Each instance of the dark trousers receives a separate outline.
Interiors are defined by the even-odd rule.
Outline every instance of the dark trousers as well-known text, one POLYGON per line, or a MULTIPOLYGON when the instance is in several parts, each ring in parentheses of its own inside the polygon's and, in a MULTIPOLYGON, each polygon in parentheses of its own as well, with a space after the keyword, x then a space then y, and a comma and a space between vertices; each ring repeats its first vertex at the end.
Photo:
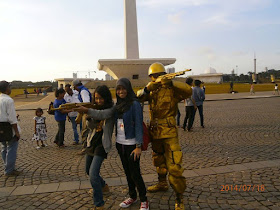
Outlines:
POLYGON ((180 116, 181 118, 180 110, 178 108, 177 115, 177 126, 180 126, 180 116))
POLYGON ((194 106, 187 106, 185 107, 186 115, 184 119, 183 128, 184 130, 187 126, 187 130, 190 130, 192 128, 194 120, 195 111, 194 106))
MULTIPOLYGON (((197 106, 199 112, 200 118, 200 122, 201 126, 204 126, 204 122, 203 111, 203 105, 199 105, 201 106, 197 106)), ((194 111, 194 115, 195 117, 196 110, 194 111)))
POLYGON ((58 146, 64 145, 64 141, 65 125, 65 121, 57 121, 58 123, 58 131, 56 135, 55 140, 54 142, 58 144, 58 146))
POLYGON ((135 199, 137 198, 137 194, 136 189, 137 188, 141 202, 143 202, 147 201, 146 193, 146 189, 140 170, 140 158, 135 160, 134 162, 134 157, 131 153, 136 147, 136 145, 124 145, 117 143, 116 142, 116 147, 122 163, 126 176, 128 184, 129 190, 129 194, 131 198, 135 199))

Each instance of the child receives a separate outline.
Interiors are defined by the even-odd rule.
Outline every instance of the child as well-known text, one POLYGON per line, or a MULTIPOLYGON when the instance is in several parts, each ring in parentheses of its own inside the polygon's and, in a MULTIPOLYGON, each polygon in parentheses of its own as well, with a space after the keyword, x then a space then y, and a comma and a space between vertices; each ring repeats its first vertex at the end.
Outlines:
POLYGON ((117 81, 116 94, 117 99, 116 110, 116 145, 126 176, 129 189, 129 197, 118 205, 123 208, 127 208, 131 205, 137 202, 137 194, 136 187, 138 191, 141 203, 140 210, 149 210, 149 204, 146 195, 146 188, 140 171, 140 167, 141 145, 143 142, 143 114, 141 106, 137 99, 130 82, 127 78, 122 78, 117 81))
MULTIPOLYGON (((58 131, 56 135, 54 143, 55 143, 60 147, 58 148, 63 148, 65 147, 64 142, 65 124, 67 113, 71 112, 71 110, 55 110, 55 120, 57 121, 58 125, 58 131)), ((64 100, 65 90, 60 88, 55 91, 55 96, 56 98, 53 104, 54 108, 58 108, 61 104, 65 104, 67 102, 64 100)))
POLYGON ((46 117, 42 116, 43 114, 43 110, 41 108, 37 108, 35 112, 35 116, 36 115, 33 119, 35 120, 35 129, 34 133, 33 140, 36 140, 37 144, 37 149, 40 149, 39 142, 40 140, 41 142, 41 146, 43 147, 47 146, 44 142, 47 138, 46 132, 47 132, 46 124, 45 119, 46 121, 46 117))

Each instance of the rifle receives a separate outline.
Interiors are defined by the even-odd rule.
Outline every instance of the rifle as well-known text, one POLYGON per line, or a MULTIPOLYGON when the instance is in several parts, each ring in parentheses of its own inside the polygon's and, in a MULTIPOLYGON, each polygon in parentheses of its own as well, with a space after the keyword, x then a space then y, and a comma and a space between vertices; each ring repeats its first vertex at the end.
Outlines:
POLYGON ((65 109, 70 110, 74 108, 77 108, 79 106, 83 106, 88 108, 92 108, 96 105, 91 104, 93 103, 88 102, 86 103, 71 103, 61 104, 58 108, 54 108, 52 105, 49 109, 50 109, 50 111, 60 110, 64 110, 65 109))
MULTIPOLYGON (((96 109, 99 107, 95 104, 90 103, 92 102, 87 102, 85 103, 71 103, 61 104, 58 108, 54 108, 53 105, 54 104, 50 104, 48 113, 50 112, 54 112, 56 110, 70 110, 74 108, 77 108, 79 106, 83 106, 89 108, 96 109)), ((83 114, 79 113, 78 114, 75 120, 77 124, 80 124, 80 122, 82 118, 83 114)))
POLYGON ((170 80, 177 76, 184 75, 185 73, 185 72, 193 70, 191 69, 187 69, 179 72, 165 74, 158 77, 155 82, 159 83, 159 81, 160 83, 162 79, 168 79, 170 80))

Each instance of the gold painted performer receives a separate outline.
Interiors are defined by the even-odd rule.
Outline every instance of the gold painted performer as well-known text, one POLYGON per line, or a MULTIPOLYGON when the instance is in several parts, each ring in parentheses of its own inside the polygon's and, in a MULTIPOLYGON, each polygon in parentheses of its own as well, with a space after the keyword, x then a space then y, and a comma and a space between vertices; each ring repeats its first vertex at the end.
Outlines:
POLYGON ((137 94, 140 100, 149 102, 150 116, 150 135, 152 140, 153 162, 157 170, 159 182, 155 185, 148 188, 149 192, 165 191, 168 190, 168 186, 166 178, 168 172, 169 173, 168 177, 170 185, 174 190, 176 194, 175 210, 180 210, 184 209, 183 194, 186 188, 186 180, 183 174, 184 168, 181 166, 182 162, 182 153, 178 138, 178 134, 175 117, 178 109, 178 103, 184 99, 190 97, 192 94, 192 89, 188 84, 172 80, 171 78, 165 78, 164 75, 166 74, 164 66, 160 63, 153 63, 149 68, 148 74, 152 81, 148 83, 144 89, 139 90, 137 94))

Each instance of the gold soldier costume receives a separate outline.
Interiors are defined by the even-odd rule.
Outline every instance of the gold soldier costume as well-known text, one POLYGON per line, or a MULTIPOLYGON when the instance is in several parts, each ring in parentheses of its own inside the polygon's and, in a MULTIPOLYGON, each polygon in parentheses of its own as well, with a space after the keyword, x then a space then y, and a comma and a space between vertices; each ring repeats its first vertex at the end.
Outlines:
POLYGON ((154 78, 153 75, 158 74, 165 74, 165 67, 160 63, 153 63, 149 69, 149 75, 152 80, 144 89, 138 91, 138 96, 141 101, 149 101, 150 117, 150 133, 152 141, 153 159, 153 163, 156 167, 158 175, 159 182, 155 185, 148 188, 148 191, 152 192, 168 190, 168 185, 166 179, 167 172, 169 172, 168 178, 170 184, 176 193, 176 200, 175 209, 184 209, 182 197, 186 187, 186 181, 183 175, 184 170, 181 165, 182 163, 182 153, 178 138, 178 134, 175 117, 177 115, 178 107, 178 103, 182 100, 191 96, 192 94, 192 90, 190 86, 184 83, 164 78, 154 78))

